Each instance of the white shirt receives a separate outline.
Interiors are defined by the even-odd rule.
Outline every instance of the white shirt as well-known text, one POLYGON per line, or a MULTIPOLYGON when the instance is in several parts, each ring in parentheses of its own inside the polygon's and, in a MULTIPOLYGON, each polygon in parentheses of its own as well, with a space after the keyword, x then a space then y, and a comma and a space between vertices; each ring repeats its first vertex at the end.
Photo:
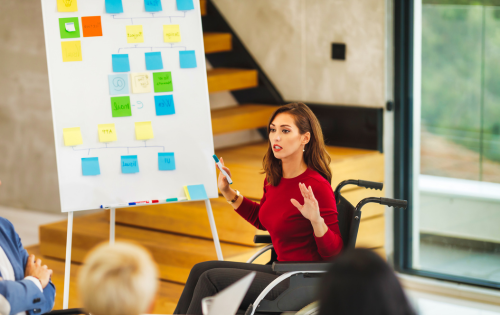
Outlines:
MULTIPOLYGON (((0 247, 0 269, 1 275, 3 280, 8 280, 15 281, 15 274, 11 263, 2 247, 0 247)), ((32 281, 40 290, 42 292, 44 291, 40 282, 37 278, 30 276, 24 277, 24 279, 32 281)), ((2 303, 8 303, 6 299, 0 299, 0 309, 3 307, 2 303)), ((15 315, 24 315, 27 313, 25 312, 21 312, 19 313, 15 315)), ((9 307, 10 310, 10 304, 8 307, 9 307)))

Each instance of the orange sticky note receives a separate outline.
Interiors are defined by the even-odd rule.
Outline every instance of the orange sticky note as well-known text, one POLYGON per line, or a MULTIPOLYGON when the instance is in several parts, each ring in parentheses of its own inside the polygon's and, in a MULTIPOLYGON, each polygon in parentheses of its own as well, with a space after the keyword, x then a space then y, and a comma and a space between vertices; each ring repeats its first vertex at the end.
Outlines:
POLYGON ((81 17, 83 33, 83 37, 89 37, 102 36, 101 16, 90 16, 86 17, 81 17))
POLYGON ((74 12, 78 11, 77 4, 77 0, 57 0, 57 6, 58 12, 74 12))

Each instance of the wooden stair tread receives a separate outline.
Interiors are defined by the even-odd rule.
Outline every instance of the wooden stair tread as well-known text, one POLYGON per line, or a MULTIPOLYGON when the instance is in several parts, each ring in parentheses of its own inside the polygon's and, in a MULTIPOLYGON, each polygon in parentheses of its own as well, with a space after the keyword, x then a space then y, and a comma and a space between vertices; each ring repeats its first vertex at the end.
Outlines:
POLYGON ((214 93, 224 91, 244 89, 253 88, 258 86, 258 71, 253 69, 220 68, 215 68, 207 71, 207 76, 209 93, 214 93))
MULTIPOLYGON (((29 254, 34 254, 37 258, 41 258, 43 263, 47 265, 53 272, 51 279, 56 288, 57 293, 55 299, 54 310, 58 310, 62 309, 63 305, 64 279, 65 264, 63 260, 42 256, 38 245, 26 247, 29 254)), ((184 286, 180 284, 159 280, 159 288, 154 309, 152 314, 172 314, 176 306, 182 292, 184 286)), ((71 263, 71 268, 69 308, 81 308, 82 306, 78 299, 77 277, 81 264, 71 263)))
POLYGON ((200 0, 200 7, 201 15, 203 16, 207 15, 207 1, 205 0, 200 0))
POLYGON ((228 51, 232 51, 232 36, 230 33, 214 32, 207 32, 203 33, 205 53, 215 53, 228 51))
POLYGON ((252 129, 263 127, 266 127, 272 114, 279 106, 270 106, 258 104, 246 104, 244 105, 234 106, 220 109, 212 110, 211 115, 213 133, 214 135, 243 130, 252 129))
MULTIPOLYGON (((184 283, 193 265, 199 262, 217 259, 213 241, 181 235, 117 224, 116 229, 116 239, 126 239, 139 243, 149 249, 159 266, 161 279, 184 283)), ((105 212, 74 218, 73 233, 72 262, 82 262, 88 251, 96 245, 109 239, 109 222, 105 212)), ((40 250, 43 255, 60 259, 65 259, 67 221, 63 221, 40 226, 40 250)), ((225 259, 232 261, 241 261, 255 253, 260 248, 221 243, 222 251, 225 259)))

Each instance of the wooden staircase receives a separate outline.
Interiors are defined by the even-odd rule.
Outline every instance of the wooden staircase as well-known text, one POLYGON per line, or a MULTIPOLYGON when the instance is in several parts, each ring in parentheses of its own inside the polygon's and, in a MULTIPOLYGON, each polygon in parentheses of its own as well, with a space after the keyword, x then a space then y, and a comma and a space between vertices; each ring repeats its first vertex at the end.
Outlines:
MULTIPOLYGON (((189 202, 132 208, 116 209, 116 238, 130 240, 141 244, 150 250, 160 269, 160 306, 155 309, 155 313, 172 314, 183 286, 193 265, 199 262, 217 259, 205 207, 203 202, 189 202)), ((222 196, 211 202, 225 260, 244 262, 263 246, 254 246, 253 239, 256 229, 235 213, 222 196)), ((216 154, 223 158, 233 174, 234 185, 247 197, 254 200, 261 200, 264 177, 261 173, 263 156, 267 148, 267 141, 218 150, 216 154)), ((327 147, 332 158, 333 188, 344 179, 359 179, 382 181, 384 176, 383 155, 375 151, 335 147, 327 147)), ((74 218, 72 256, 73 261, 70 308, 78 306, 75 282, 76 270, 90 249, 98 243, 109 240, 109 213, 105 211, 98 213, 74 218)), ((260 104, 237 104, 229 107, 211 111, 213 134, 216 135, 267 126, 269 118, 276 107, 260 104)), ((44 256, 49 265, 55 271, 53 278, 60 293, 54 309, 62 308, 63 276, 67 221, 40 226, 40 245, 30 250, 44 256)), ((257 88, 259 84, 259 72, 253 69, 215 68, 207 71, 209 92, 232 91, 257 88)), ((372 248, 382 254, 384 242, 384 207, 371 204, 364 208, 357 245, 372 248)), ((212 54, 228 52, 233 48, 231 33, 210 32, 204 34, 205 53, 212 54)), ((382 192, 356 187, 346 187, 342 194, 354 204, 367 196, 383 196, 382 192)), ((265 263, 270 259, 268 254, 260 258, 256 263, 265 263)), ((206 14, 206 0, 201 0, 202 14, 206 14)))

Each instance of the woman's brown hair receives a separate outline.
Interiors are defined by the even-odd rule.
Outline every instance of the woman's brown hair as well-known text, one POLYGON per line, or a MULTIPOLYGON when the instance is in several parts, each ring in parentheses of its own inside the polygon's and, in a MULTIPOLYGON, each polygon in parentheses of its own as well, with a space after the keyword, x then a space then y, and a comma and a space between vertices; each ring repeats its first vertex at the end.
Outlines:
MULTIPOLYGON (((310 132, 310 142, 305 146, 304 159, 307 167, 316 171, 330 183, 332 178, 330 167, 331 158, 325 148, 324 140, 321 127, 316 117, 309 107, 303 103, 291 103, 280 107, 272 114, 267 129, 268 136, 270 133, 270 125, 278 114, 284 113, 288 113, 292 115, 301 135, 310 132)), ((269 184, 273 186, 278 186, 283 175, 282 172, 281 160, 275 158, 272 148, 271 142, 269 141, 268 149, 263 159, 263 169, 269 184)))

